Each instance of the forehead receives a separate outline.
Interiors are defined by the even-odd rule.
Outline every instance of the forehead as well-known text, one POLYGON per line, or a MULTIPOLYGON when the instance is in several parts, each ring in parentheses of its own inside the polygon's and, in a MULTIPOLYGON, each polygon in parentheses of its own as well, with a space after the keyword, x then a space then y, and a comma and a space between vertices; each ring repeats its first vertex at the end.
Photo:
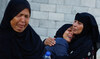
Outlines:
POLYGON ((75 20, 74 23, 80 24, 84 24, 84 23, 78 20, 75 20))
POLYGON ((67 29, 72 29, 74 27, 72 26, 67 29))
POLYGON ((26 8, 24 9, 19 13, 24 13, 22 12, 27 13, 28 12, 29 14, 29 10, 30 9, 26 8))
POLYGON ((74 21, 79 22, 80 22, 82 21, 76 20, 74 21))
POLYGON ((29 10, 25 8, 26 9, 24 9, 15 16, 22 14, 23 15, 28 15, 29 14, 29 10))
POLYGON ((72 30, 74 28, 72 26, 67 29, 68 30, 72 30))

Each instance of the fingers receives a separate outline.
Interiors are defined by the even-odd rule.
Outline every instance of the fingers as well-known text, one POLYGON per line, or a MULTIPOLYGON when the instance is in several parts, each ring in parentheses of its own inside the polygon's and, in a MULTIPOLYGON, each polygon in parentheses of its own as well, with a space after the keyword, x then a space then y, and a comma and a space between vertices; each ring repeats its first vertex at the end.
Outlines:
POLYGON ((54 46, 52 45, 56 44, 55 38, 52 38, 50 37, 46 39, 44 43, 46 44, 44 45, 54 46))
POLYGON ((51 46, 55 45, 55 41, 50 41, 49 46, 51 46))
POLYGON ((52 45, 56 44, 55 38, 50 38, 52 37, 48 38, 50 39, 51 46, 52 45))

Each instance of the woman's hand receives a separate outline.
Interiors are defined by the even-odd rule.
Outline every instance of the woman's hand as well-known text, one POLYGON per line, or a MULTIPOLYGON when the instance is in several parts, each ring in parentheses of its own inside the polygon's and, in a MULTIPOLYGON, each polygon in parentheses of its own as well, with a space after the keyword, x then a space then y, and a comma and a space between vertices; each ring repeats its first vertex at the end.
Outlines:
POLYGON ((48 37, 50 38, 46 38, 46 40, 44 42, 45 45, 54 46, 52 45, 56 44, 55 38, 54 38, 48 37))

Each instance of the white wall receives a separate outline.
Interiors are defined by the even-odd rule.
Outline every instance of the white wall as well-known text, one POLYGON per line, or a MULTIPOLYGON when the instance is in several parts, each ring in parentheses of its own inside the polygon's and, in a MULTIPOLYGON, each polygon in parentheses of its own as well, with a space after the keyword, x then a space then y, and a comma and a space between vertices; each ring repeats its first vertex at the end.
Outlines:
POLYGON ((7 5, 8 0, 0 0, 0 23, 4 14, 5 9, 7 5))

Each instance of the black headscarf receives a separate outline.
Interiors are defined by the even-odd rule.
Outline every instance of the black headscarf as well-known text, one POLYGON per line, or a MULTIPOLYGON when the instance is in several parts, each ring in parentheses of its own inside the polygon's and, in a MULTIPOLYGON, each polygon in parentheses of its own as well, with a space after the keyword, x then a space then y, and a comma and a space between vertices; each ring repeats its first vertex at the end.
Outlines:
POLYGON ((20 33, 17 32, 13 30, 10 24, 10 21, 19 13, 26 8, 28 8, 31 15, 31 10, 30 5, 27 0, 11 0, 8 4, 8 5, 5 11, 4 16, 1 23, 0 28, 0 59, 41 59, 42 52, 44 48, 44 46, 40 38, 36 32, 32 29, 30 25, 28 25, 24 31, 20 33))
POLYGON ((27 0, 11 0, 8 5, 5 11, 3 19, 1 23, 1 26, 0 27, 4 28, 9 29, 11 28, 10 24, 10 20, 12 20, 14 16, 15 17, 19 12, 21 12, 23 9, 28 8, 31 15, 31 9, 29 4, 27 0))
POLYGON ((77 13, 75 17, 75 20, 77 20, 83 23, 84 28, 82 33, 81 34, 83 34, 83 33, 86 34, 91 33, 92 37, 92 40, 97 41, 99 33, 98 26, 96 21, 94 17, 95 16, 90 15, 92 14, 86 13, 77 13))
POLYGON ((59 28, 54 37, 56 38, 59 37, 63 38, 63 35, 66 30, 73 25, 71 24, 64 24, 63 26, 59 28))
POLYGON ((75 17, 75 20, 79 20, 78 21, 83 23, 83 30, 79 35, 75 35, 75 37, 70 44, 70 49, 68 50, 72 52, 72 51, 74 52, 70 54, 70 59, 76 58, 77 59, 81 59, 87 57, 89 52, 91 52, 91 56, 92 54, 92 49, 96 50, 95 51, 94 55, 95 53, 95 59, 96 59, 96 54, 97 48, 96 44, 99 34, 99 32, 97 24, 95 19, 94 16, 91 15, 91 14, 84 12, 82 13, 77 13, 75 17))

